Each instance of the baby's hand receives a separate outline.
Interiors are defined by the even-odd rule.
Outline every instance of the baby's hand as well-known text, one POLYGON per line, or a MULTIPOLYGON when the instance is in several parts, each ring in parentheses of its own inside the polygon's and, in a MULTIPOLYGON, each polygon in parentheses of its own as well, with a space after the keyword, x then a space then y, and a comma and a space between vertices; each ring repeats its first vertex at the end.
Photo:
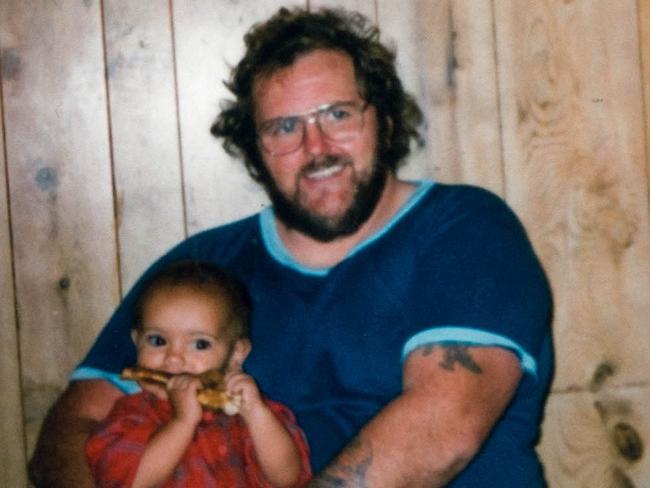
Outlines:
POLYGON ((202 408, 197 398, 197 392, 203 386, 197 377, 187 374, 180 374, 172 377, 168 382, 166 388, 168 396, 174 411, 174 419, 194 425, 198 424, 202 416, 202 408))
POLYGON ((154 395, 159 399, 164 401, 169 400, 169 397, 165 386, 154 382, 141 380, 138 383, 142 389, 154 395))
POLYGON ((240 414, 245 417, 261 407, 266 408, 261 396, 259 389, 254 379, 241 371, 234 371, 226 374, 225 381, 226 392, 232 395, 236 395, 241 396, 242 402, 240 410, 240 414))

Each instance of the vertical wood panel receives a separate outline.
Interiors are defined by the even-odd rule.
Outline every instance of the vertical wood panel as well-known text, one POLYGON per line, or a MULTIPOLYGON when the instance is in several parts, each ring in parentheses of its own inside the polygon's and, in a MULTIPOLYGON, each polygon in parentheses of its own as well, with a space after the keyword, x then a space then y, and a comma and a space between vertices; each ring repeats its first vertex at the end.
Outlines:
POLYGON ((646 164, 648 175, 648 184, 650 187, 650 0, 639 0, 640 36, 642 58, 643 76, 643 83, 645 107, 645 130, 646 164))
POLYGON ((428 130, 425 135, 426 150, 415 156, 414 164, 420 168, 419 173, 425 176, 435 175, 440 180, 478 184, 502 195, 503 189, 498 108, 498 95, 496 74, 492 8, 489 0, 470 0, 431 2, 426 0, 404 3, 380 0, 378 11, 379 22, 384 32, 397 45, 399 68, 406 86, 417 96, 428 119, 428 130))
POLYGON ((253 22, 264 19, 285 2, 278 1, 266 1, 262 4, 242 2, 235 9, 227 2, 215 2, 211 0, 185 0, 174 2, 174 23, 178 77, 179 115, 181 126, 181 141, 185 180, 186 207, 188 230, 190 234, 202 229, 230 221, 258 210, 266 203, 266 196, 247 175, 242 163, 236 159, 229 158, 221 148, 221 143, 208 132, 219 110, 221 100, 231 96, 222 83, 229 76, 229 67, 237 62, 243 51, 242 36, 253 22))
POLYGON ((378 0, 307 0, 308 6, 311 11, 314 11, 320 8, 337 8, 342 7, 348 10, 352 10, 357 11, 368 17, 371 21, 376 22, 376 4, 378 0))
POLYGON ((650 372, 638 366, 649 362, 650 332, 645 318, 650 316, 650 269, 638 263, 649 263, 647 191, 644 158, 639 55, 636 21, 635 1, 574 2, 550 8, 545 1, 523 7, 517 2, 498 2, 501 82, 508 196, 527 223, 551 276, 556 296, 556 333, 558 337, 558 375, 555 388, 590 385, 599 366, 606 363, 616 370, 615 382, 648 381, 650 372))
MULTIPOLYGON (((650 315, 650 258, 646 174, 643 143, 642 99, 636 1, 529 2, 525 5, 514 1, 495 2, 506 172, 506 195, 524 220, 549 273, 555 296, 555 343, 558 362, 553 395, 576 390, 593 399, 582 406, 570 404, 576 397, 552 398, 577 416, 594 416, 596 394, 608 394, 615 400, 622 395, 621 387, 632 384, 648 385, 650 370, 650 331, 647 319, 650 315)), ((624 486, 621 476, 633 474, 618 470, 617 455, 603 436, 592 430, 591 445, 572 451, 572 458, 546 457, 547 469, 558 479, 557 486, 624 486), (579 465, 606 452, 610 454, 601 463, 608 476, 596 481, 591 472, 567 472, 566 464, 579 465)), ((547 433, 560 432, 546 437, 540 452, 570 450, 574 437, 584 435, 578 422, 568 422, 561 410, 550 408, 543 428, 547 433)))
POLYGON ((435 127, 440 113, 431 109, 433 105, 433 94, 437 85, 436 76, 445 76, 439 71, 431 68, 430 59, 433 52, 438 52, 444 48, 438 41, 446 36, 431 25, 436 12, 445 6, 437 6, 430 2, 415 1, 408 3, 398 3, 388 0, 377 0, 377 22, 381 30, 381 40, 394 49, 397 55, 397 69, 406 90, 415 97, 424 114, 425 121, 420 130, 424 146, 412 145, 410 156, 398 173, 402 178, 432 178, 439 169, 439 163, 436 159, 439 147, 432 138, 431 127, 435 127), (403 29, 407 24, 410 29, 403 29))
POLYGON ((379 0, 378 9, 378 20, 383 30, 383 40, 394 41, 398 54, 398 61, 405 85, 417 98, 425 117, 425 125, 421 131, 426 148, 413 155, 408 167, 403 168, 402 174, 407 175, 411 172, 417 176, 425 176, 434 177, 438 180, 447 181, 446 173, 449 169, 449 165, 457 161, 458 145, 453 133, 453 102, 447 82, 448 67, 447 56, 451 48, 450 44, 451 36, 450 18, 451 0, 432 2, 425 0, 415 0, 408 9, 404 3, 391 2, 387 0, 379 0))
POLYGON ((13 43, 8 52, 12 65, 3 82, 7 158, 13 231, 24 404, 27 425, 28 445, 32 444, 42 417, 67 380, 67 375, 91 343, 117 301, 118 293, 103 59, 99 3, 81 0, 64 2, 3 0, 6 34, 13 43))
POLYGON ((104 14, 113 157, 117 202, 120 265, 123 291, 126 291, 153 260, 184 237, 183 198, 176 107, 171 20, 167 2, 155 0, 111 0, 104 3, 104 14))
MULTIPOLYGON (((3 130, 2 109, 2 100, 0 97, 0 392, 0 413, 0 434, 4 447, 0 451, 0 487, 21 487, 27 485, 25 451, 19 368, 18 345, 15 317, 14 290, 11 257, 10 226, 9 217, 3 130)), ((4 15, 0 11, 0 37, 6 23, 4 15)), ((5 73, 5 57, 0 54, 0 70, 5 73)), ((6 47, 2 42, 3 55, 6 47)))
POLYGON ((452 38, 452 58, 448 60, 449 68, 448 81, 456 107, 453 119, 453 131, 458 144, 457 161, 447 161, 444 173, 448 179, 483 186, 502 196, 504 192, 503 170, 500 137, 499 98, 496 73, 496 48, 494 40, 494 17, 491 0, 455 0, 452 4, 451 18, 452 38))

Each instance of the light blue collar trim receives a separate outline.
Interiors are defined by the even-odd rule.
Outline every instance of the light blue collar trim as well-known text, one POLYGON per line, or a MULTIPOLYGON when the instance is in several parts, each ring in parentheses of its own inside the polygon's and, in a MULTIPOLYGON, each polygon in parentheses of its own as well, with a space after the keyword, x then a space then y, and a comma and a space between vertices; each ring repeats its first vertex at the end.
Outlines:
POLYGON ((519 356, 522 368, 524 372, 530 373, 533 377, 537 378, 537 364, 535 359, 519 345, 510 339, 501 335, 479 329, 467 327, 442 327, 425 330, 416 334, 409 339, 405 344, 402 351, 402 360, 405 360, 408 355, 416 349, 423 346, 435 344, 461 344, 469 346, 500 347, 511 350, 519 356))
POLYGON ((111 373, 106 371, 90 367, 78 367, 71 375, 69 379, 71 381, 79 380, 102 379, 107 381, 126 394, 132 394, 141 391, 141 389, 137 382, 129 380, 122 379, 118 373, 111 373))
MULTIPOLYGON (((259 213, 259 220, 263 241, 267 250, 272 257, 281 264, 306 275, 321 276, 326 276, 333 267, 316 268, 312 268, 299 263, 287 250, 279 236, 272 207, 268 207, 259 213)), ((400 209, 383 228, 360 243, 351 250, 346 259, 352 256, 384 235, 412 209, 427 193, 435 184, 433 181, 425 180, 411 182, 417 185, 416 189, 405 203, 400 209)))

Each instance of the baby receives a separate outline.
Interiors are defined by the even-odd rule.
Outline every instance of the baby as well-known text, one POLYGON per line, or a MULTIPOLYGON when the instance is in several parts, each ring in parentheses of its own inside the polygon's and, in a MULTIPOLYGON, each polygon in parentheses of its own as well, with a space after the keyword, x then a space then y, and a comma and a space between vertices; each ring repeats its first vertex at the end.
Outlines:
POLYGON ((304 486, 311 477, 307 444, 292 413, 285 407, 262 396, 254 379, 242 371, 242 364, 252 348, 248 335, 249 299, 243 287, 220 269, 208 263, 180 262, 163 269, 146 284, 139 297, 132 336, 137 348, 137 366, 173 375, 164 388, 145 382, 141 382, 142 392, 120 398, 100 428, 88 439, 86 453, 98 486, 169 487, 285 487, 304 486), (242 398, 238 415, 230 416, 222 412, 203 411, 196 394, 203 387, 198 376, 213 369, 223 372, 226 394, 242 398))

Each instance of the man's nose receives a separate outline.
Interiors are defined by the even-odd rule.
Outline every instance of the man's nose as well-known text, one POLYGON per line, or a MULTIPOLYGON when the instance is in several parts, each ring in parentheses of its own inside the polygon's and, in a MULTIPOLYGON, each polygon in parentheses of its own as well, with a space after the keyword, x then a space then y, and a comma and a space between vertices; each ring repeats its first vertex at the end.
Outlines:
POLYGON ((304 138, 303 142, 305 151, 311 155, 319 155, 325 152, 328 145, 326 137, 315 118, 310 118, 305 121, 304 128, 304 138))

